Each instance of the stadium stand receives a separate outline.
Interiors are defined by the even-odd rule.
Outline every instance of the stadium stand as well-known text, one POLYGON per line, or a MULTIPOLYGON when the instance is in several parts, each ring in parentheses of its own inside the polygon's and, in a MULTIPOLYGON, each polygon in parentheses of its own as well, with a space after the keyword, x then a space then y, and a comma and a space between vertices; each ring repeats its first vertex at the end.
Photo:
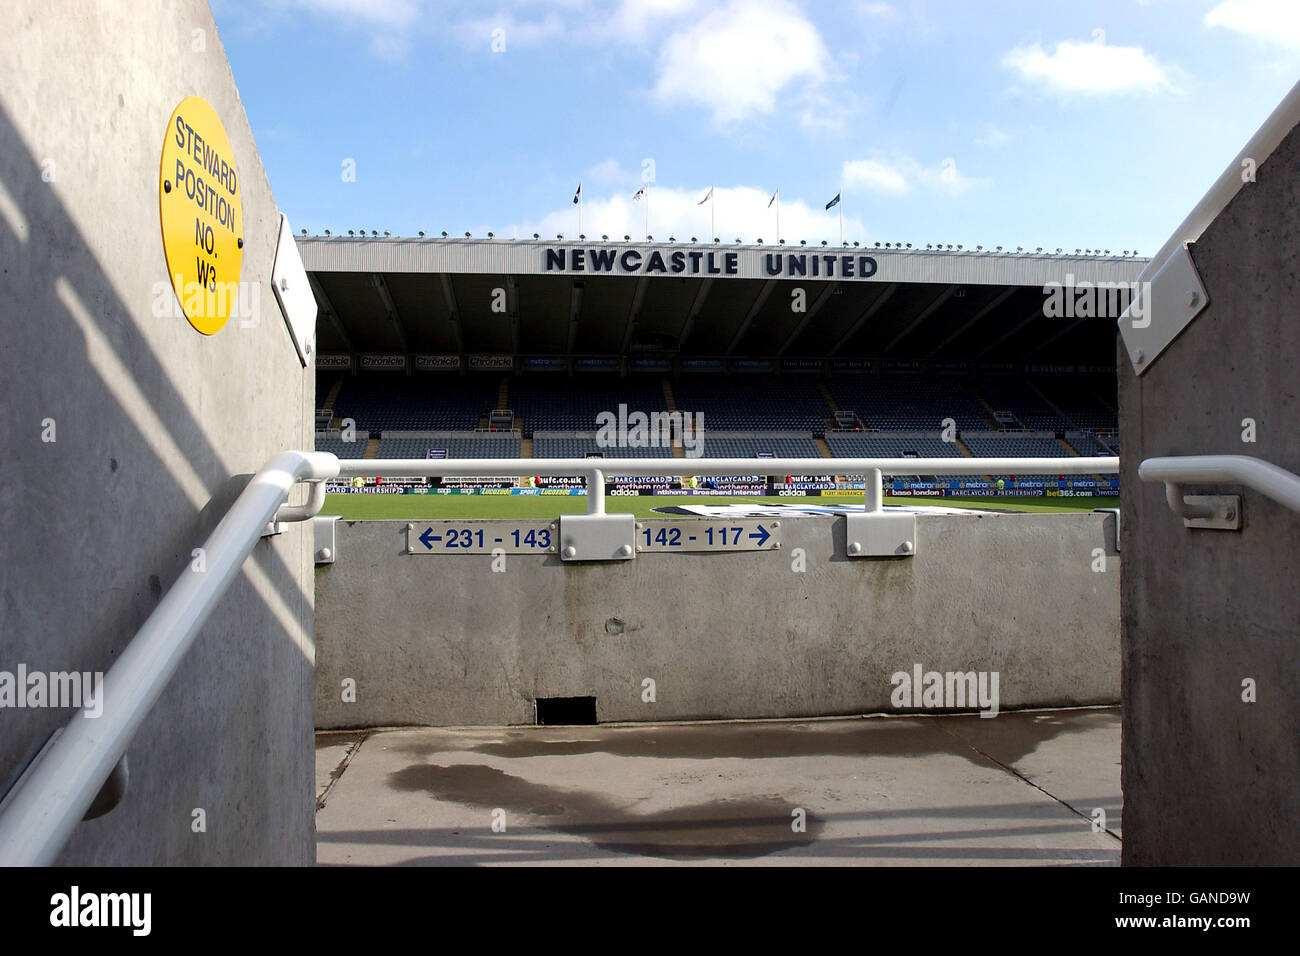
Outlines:
MULTIPOLYGON (((888 374, 830 381, 826 386, 843 420, 860 422, 866 431, 836 430, 833 411, 819 383, 741 376, 686 376, 671 381, 677 410, 703 414, 704 454, 710 457, 822 457, 817 440, 823 437, 833 457, 960 457, 960 446, 940 439, 941 422, 952 417, 967 450, 978 457, 1069 457, 1061 437, 1080 455, 1118 455, 1114 411, 1106 404, 1108 378, 1096 375, 1044 375, 1036 383, 1011 374, 964 380, 954 375, 888 374), (989 411, 1000 412, 1002 431, 989 411)), ((337 431, 317 431, 316 447, 344 458, 363 458, 368 434, 380 434, 378 458, 425 458, 433 448, 452 458, 521 457, 531 438, 531 455, 538 458, 627 457, 674 457, 673 448, 601 447, 596 436, 597 415, 620 408, 648 413, 668 411, 663 380, 656 376, 456 376, 445 379, 416 375, 365 374, 317 382, 336 391, 334 424, 347 416, 357 420, 357 442, 343 443, 337 431), (476 431, 506 393, 523 433, 476 431), (452 427, 431 427, 429 423, 454 423, 452 427)))
POLYGON ((369 437, 367 432, 358 432, 353 441, 344 441, 338 433, 326 433, 318 432, 315 436, 315 450, 334 454, 341 459, 359 459, 364 457, 364 453, 369 437))
POLYGON ((796 430, 822 434, 832 416, 832 411, 816 383, 767 380, 751 380, 740 377, 722 378, 684 376, 673 383, 675 402, 679 410, 702 414, 706 434, 710 429, 729 430, 796 430))
POLYGON ((1081 376, 1054 376, 1035 379, 1034 384, 1038 389, 1060 412, 1075 429, 1092 431, 1117 429, 1117 414, 1113 406, 1115 385, 1112 379, 1089 375, 1081 376), (1099 396, 1107 394, 1108 385, 1112 404, 1108 406, 1099 396))
POLYGON ((989 428, 990 416, 974 395, 958 380, 910 375, 870 379, 835 381, 828 386, 840 409, 855 412, 867 428, 884 429, 940 429, 945 418, 952 418, 958 428, 989 428))
POLYGON ((597 428, 597 415, 603 412, 617 413, 620 404, 626 405, 629 410, 648 413, 667 410, 660 379, 656 377, 635 377, 621 378, 598 375, 587 375, 572 379, 562 376, 521 377, 509 380, 509 402, 518 417, 522 419, 524 436, 533 437, 537 431, 588 431, 597 428))
POLYGON ((1008 412, 1016 418, 1012 426, 1036 431, 1065 432, 1070 424, 1044 400, 1024 379, 1010 376, 996 376, 982 379, 975 383, 975 389, 995 412, 1008 412))
POLYGON ((364 374, 346 377, 333 405, 335 420, 353 418, 359 430, 367 430, 373 434, 391 430, 434 430, 441 431, 474 430, 495 406, 500 378, 496 375, 445 376, 425 373, 411 376, 398 373, 364 374))
POLYGON ((1113 453, 1094 433, 1073 431, 1066 433, 1066 440, 1071 447, 1082 456, 1107 456, 1113 453))
MULTIPOLYGON (((829 433, 826 437, 826 443, 836 458, 870 457, 908 457, 941 458, 962 457, 961 452, 955 443, 942 441, 936 432, 870 432, 858 434, 829 433)), ((972 480, 977 476, 971 475, 953 476, 951 480, 972 480)), ((894 477, 917 477, 914 475, 897 475, 894 477)))
POLYGON ((378 458, 430 458, 430 451, 444 451, 447 458, 463 459, 504 458, 520 458, 521 438, 517 433, 455 432, 432 432, 420 434, 400 432, 385 432, 379 443, 378 458))
POLYGON ((533 438, 533 458, 580 458, 595 455, 612 458, 673 458, 673 450, 668 447, 648 447, 642 448, 620 447, 608 447, 598 444, 595 432, 555 432, 539 433, 535 432, 533 438))
POLYGON ((1052 433, 976 432, 963 432, 960 438, 976 457, 1070 457, 1068 452, 1061 446, 1052 433))
POLYGON ((704 457, 777 457, 817 458, 821 456, 812 435, 786 432, 766 433, 745 432, 739 433, 723 433, 711 432, 706 429, 704 433, 704 457))

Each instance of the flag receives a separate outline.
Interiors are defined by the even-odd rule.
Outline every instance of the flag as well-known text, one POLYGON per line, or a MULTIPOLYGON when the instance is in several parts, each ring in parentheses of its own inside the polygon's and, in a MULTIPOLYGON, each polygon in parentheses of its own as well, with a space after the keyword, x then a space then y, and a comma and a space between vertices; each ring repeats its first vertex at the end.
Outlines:
POLYGON ((704 198, 697 203, 698 206, 703 204, 712 198, 714 191, 713 187, 710 187, 710 189, 704 198))
POLYGON ((581 184, 579 184, 577 190, 573 199, 573 203, 577 205, 580 201, 581 189, 581 184))
POLYGON ((776 200, 779 194, 779 189, 774 192, 774 193, 770 200, 767 208, 771 208, 772 205, 776 200))
POLYGON ((841 194, 837 192, 837 194, 831 201, 826 204, 825 209, 828 210, 839 204, 841 200, 841 194))
POLYGON ((638 201, 643 198, 646 194, 647 190, 647 186, 642 186, 634 195, 633 200, 638 201))

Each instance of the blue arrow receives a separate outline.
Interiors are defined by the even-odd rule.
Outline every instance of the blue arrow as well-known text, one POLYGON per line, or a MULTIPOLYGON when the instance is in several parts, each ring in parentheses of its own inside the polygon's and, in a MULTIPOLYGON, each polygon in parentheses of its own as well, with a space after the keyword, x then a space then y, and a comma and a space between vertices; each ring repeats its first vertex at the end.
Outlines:
POLYGON ((751 533, 748 537, 751 539, 758 538, 758 546, 761 548, 772 535, 760 524, 757 533, 751 533))
POLYGON ((441 536, 433 534, 433 529, 430 527, 423 533, 419 537, 420 542, 425 545, 426 549, 432 550, 431 541, 441 541, 441 536))

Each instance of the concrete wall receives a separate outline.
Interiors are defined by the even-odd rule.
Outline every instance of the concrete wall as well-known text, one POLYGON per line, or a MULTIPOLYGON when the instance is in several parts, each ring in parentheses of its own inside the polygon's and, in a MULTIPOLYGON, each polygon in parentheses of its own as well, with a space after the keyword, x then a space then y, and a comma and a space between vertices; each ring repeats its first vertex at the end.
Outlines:
MULTIPOLYGON (((1124 712, 1123 716, 1124 862, 1136 865, 1300 863, 1300 743, 1300 702, 1294 685, 1300 672, 1300 516, 1252 492, 1245 492, 1240 532, 1190 530, 1165 506, 1163 485, 1140 483, 1136 467, 1147 457, 1192 454, 1248 454, 1300 473, 1300 431, 1296 427, 1300 377, 1300 285, 1295 268, 1300 257, 1300 131, 1293 130, 1190 250, 1209 297, 1209 305, 1140 379, 1120 349, 1119 393, 1122 442, 1124 712), (1257 422, 1257 442, 1242 443, 1244 417, 1257 422), (1257 702, 1244 703, 1242 680, 1257 682, 1257 702)), ((1242 488, 1186 486, 1185 493, 1242 493, 1242 488)))
POLYGON ((919 519, 915 559, 846 559, 843 518, 785 518, 781 551, 695 554, 644 554, 623 563, 566 565, 553 556, 509 556, 505 573, 491 572, 491 556, 405 555, 405 522, 337 522, 338 563, 317 568, 317 727, 328 728, 407 724, 452 725, 534 723, 537 697, 596 696, 599 721, 845 714, 890 710, 891 674, 919 663, 936 671, 998 670, 1002 708, 1115 702, 1118 698, 1118 568, 1112 515, 1086 513, 1074 515, 929 516, 919 519), (356 703, 342 702, 343 679, 356 680, 356 703), (656 681, 656 703, 642 702, 642 680, 656 681), (796 548, 805 549, 807 572, 792 571, 796 548), (1106 571, 1093 572, 1094 548, 1106 552, 1106 571))
MULTIPOLYGON (((277 209, 212 18, 204 2, 120 3, 109 0, 7 0, 0 10, 0 435, 0 670, 107 670, 170 585, 254 471, 277 450, 312 446, 313 376, 302 369, 268 284, 278 225, 277 209), (159 163, 170 114, 189 94, 205 97, 223 121, 239 168, 244 216, 242 279, 261 285, 260 321, 251 329, 233 319, 214 337, 202 336, 183 318, 153 314, 155 284, 168 282, 159 221, 159 163), (56 420, 55 442, 42 442, 43 419, 56 420)), ((309 863, 314 860, 310 529, 297 528, 259 544, 129 750, 130 786, 124 803, 98 820, 79 825, 60 863, 309 863), (194 808, 206 810, 207 833, 191 832, 194 808)), ((0 709, 0 787, 73 711, 0 709)))

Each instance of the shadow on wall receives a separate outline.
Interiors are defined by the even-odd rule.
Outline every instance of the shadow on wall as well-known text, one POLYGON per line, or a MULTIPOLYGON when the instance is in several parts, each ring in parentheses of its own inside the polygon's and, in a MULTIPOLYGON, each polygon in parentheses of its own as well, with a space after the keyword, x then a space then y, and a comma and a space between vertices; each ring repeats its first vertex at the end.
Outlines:
MULTIPOLYGON (((0 428, 6 439, 0 457, 0 671, 107 671, 243 487, 249 475, 231 476, 212 437, 257 413, 251 392, 245 408, 226 411, 219 427, 206 408, 200 421, 175 384, 228 371, 178 367, 155 353, 148 324, 186 320, 129 308, 118 292, 144 303, 127 286, 167 280, 160 235, 125 236, 109 222, 89 236, 64 206, 5 106, 0 102, 0 307, 6 332, 0 344, 0 428), (121 242, 156 245, 157 274, 131 274, 133 252, 116 262, 121 242)), ((303 620, 310 635, 312 595, 297 586, 297 574, 272 543, 261 542, 143 726, 129 752, 131 783, 123 803, 106 816, 77 829, 59 863, 194 863, 288 861, 294 836, 256 815, 278 810, 254 805, 259 795, 284 786, 286 753, 274 753, 275 727, 287 728, 310 754, 312 662, 297 645, 292 620, 303 620), (206 808, 209 837, 196 841, 190 827, 192 807, 206 808), (284 601, 268 605, 248 576, 284 601), (219 826, 239 838, 212 835, 219 826)), ((73 711, 69 708, 6 708, 0 709, 0 786, 6 785, 73 711)), ((121 184, 156 207, 156 182, 121 184)), ((300 799, 304 809, 311 807, 310 774, 300 799)), ((245 279, 256 273, 245 261, 245 279)))

